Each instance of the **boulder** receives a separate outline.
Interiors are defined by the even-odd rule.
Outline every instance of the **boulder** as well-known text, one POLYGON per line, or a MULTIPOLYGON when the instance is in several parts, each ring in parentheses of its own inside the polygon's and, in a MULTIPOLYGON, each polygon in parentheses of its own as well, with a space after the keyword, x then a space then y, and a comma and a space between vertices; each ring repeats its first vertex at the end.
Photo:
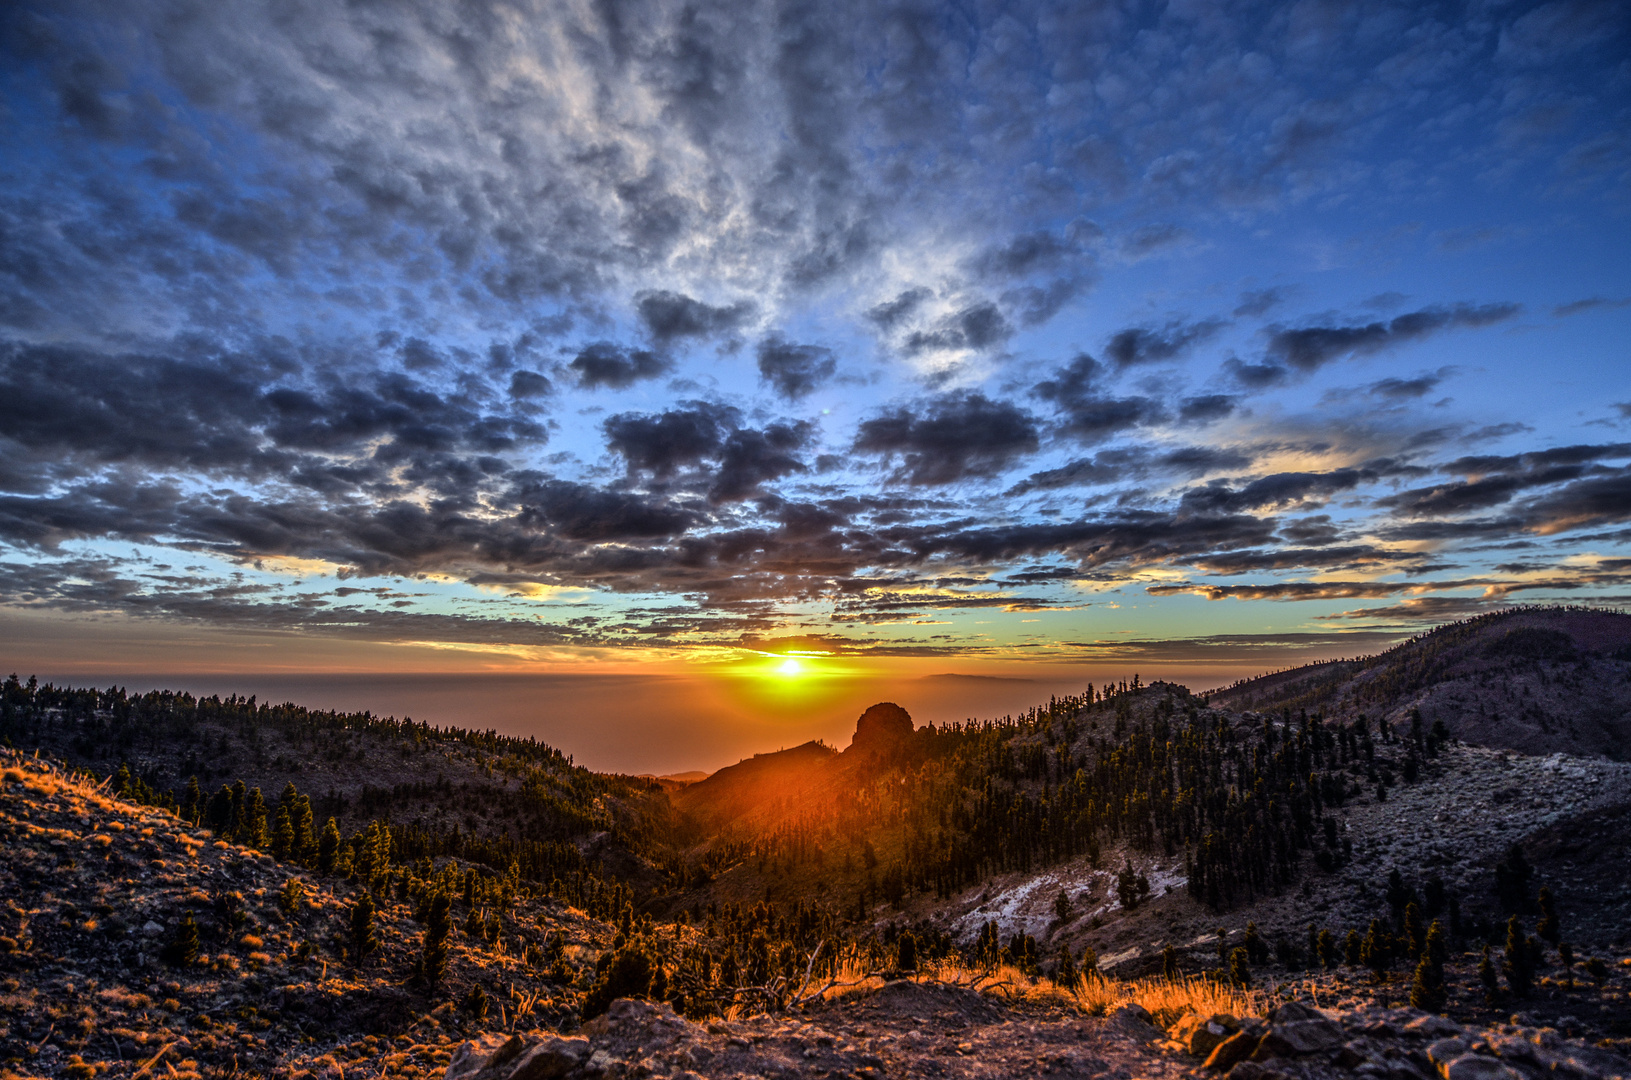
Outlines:
POLYGON ((1441 1072, 1445 1080, 1523 1080, 1522 1074, 1491 1058, 1471 1054, 1467 1054, 1448 1061, 1441 1066, 1441 1072))
POLYGON ((1204 1016, 1188 1012, 1174 1024, 1169 1033, 1172 1039, 1183 1047, 1185 1052, 1204 1060, 1221 1043, 1241 1027, 1236 1017, 1221 1013, 1204 1016))
POLYGON ((1293 1057, 1338 1049, 1347 1039, 1339 1025, 1323 1018, 1274 1024, 1264 1036, 1251 1057, 1257 1062, 1279 1057, 1293 1057))
POLYGON ((1232 1035, 1216 1046, 1205 1061, 1203 1067, 1210 1070, 1221 1072, 1227 1071, 1253 1054, 1262 1038, 1263 1030, 1254 1026, 1243 1026, 1241 1030, 1232 1035))
POLYGON ((914 729, 911 717, 903 707, 891 702, 883 702, 871 706, 859 717, 856 731, 848 751, 859 754, 886 753, 895 749, 910 737, 914 729))

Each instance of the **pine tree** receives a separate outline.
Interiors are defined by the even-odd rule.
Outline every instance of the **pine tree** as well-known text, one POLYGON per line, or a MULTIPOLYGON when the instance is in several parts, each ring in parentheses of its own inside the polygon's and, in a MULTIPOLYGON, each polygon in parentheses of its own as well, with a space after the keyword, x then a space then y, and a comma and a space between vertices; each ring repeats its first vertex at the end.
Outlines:
POLYGON ((896 970, 904 972, 914 972, 918 969, 917 941, 915 936, 909 931, 903 931, 898 938, 897 945, 896 970))
POLYGON ((1373 919, 1370 923, 1367 934, 1362 942, 1360 959, 1363 964, 1374 972, 1377 981, 1381 981, 1391 966, 1392 959, 1389 939, 1379 920, 1373 919))
POLYGON ((199 955, 199 929, 190 911, 184 915, 175 935, 166 948, 163 957, 167 963, 177 967, 188 967, 196 963, 199 955))
POLYGON ((446 973, 449 948, 449 938, 452 929, 451 900, 446 893, 438 891, 431 896, 423 939, 423 952, 421 962, 421 972, 427 983, 433 988, 439 985, 446 973))
POLYGON ((1491 956, 1490 947, 1486 944, 1483 948, 1482 955, 1478 969, 1479 980, 1484 989, 1486 1003, 1492 1006, 1500 1004, 1500 992, 1498 975, 1491 956))
POLYGON ((1249 921, 1246 926, 1243 947, 1246 949, 1249 961, 1254 964, 1260 964, 1267 959, 1269 949, 1260 936, 1255 922, 1249 921))
POLYGON ((304 886, 298 878, 290 878, 279 895, 278 902, 279 909, 285 918, 294 920, 301 911, 304 894, 304 886))
POLYGON ((1411 959, 1419 958, 1425 945, 1426 929, 1423 924, 1420 908, 1414 900, 1406 904, 1404 915, 1404 932, 1408 941, 1409 955, 1411 959))
POLYGON ((1506 857, 1496 865, 1496 891, 1506 911, 1515 912, 1520 908, 1527 894, 1528 883, 1533 873, 1519 844, 1514 843, 1508 850, 1506 857))
POLYGON ((351 911, 350 926, 353 963, 360 966, 365 958, 378 947, 374 924, 375 906, 370 894, 365 890, 354 904, 351 911))
POLYGON ((1232 983, 1239 987, 1251 987, 1252 977, 1247 950, 1243 947, 1237 947, 1230 953, 1229 962, 1229 977, 1232 983))
POLYGON ((1556 910, 1554 896, 1549 886, 1542 886, 1539 891, 1537 901, 1541 914, 1536 931, 1538 936, 1556 946, 1561 939, 1560 925, 1556 910))
POLYGON ((295 844, 293 825, 288 804, 280 801, 275 812, 271 840, 271 852, 276 859, 283 860, 288 859, 292 854, 295 844))
POLYGON ((1409 1004, 1414 1008, 1429 1012, 1438 1012, 1445 1005, 1445 995, 1442 983, 1442 972, 1436 973, 1429 957, 1423 953, 1414 973, 1409 995, 1409 1004))
POLYGON ((1350 929, 1344 938, 1343 953, 1343 964, 1350 968, 1358 968, 1362 962, 1363 949, 1361 937, 1357 930, 1350 929))
POLYGON ((1510 989, 1515 996, 1522 998, 1529 996, 1532 985, 1535 964, 1532 949, 1529 943, 1532 939, 1526 939, 1519 917, 1513 914, 1508 920, 1506 941, 1502 965, 1502 972, 1510 989))
POLYGON ((1162 955, 1163 961, 1163 976, 1170 981, 1176 981, 1180 976, 1176 947, 1169 944, 1164 947, 1162 955))
POLYGON ((342 843, 336 819, 331 816, 326 823, 318 843, 317 858, 317 868, 320 873, 327 875, 334 873, 338 864, 339 849, 342 843))
POLYGON ((1068 989, 1074 986, 1078 979, 1078 975, 1075 960, 1068 946, 1061 944, 1057 962, 1052 979, 1055 984, 1068 989))
POLYGON ((1340 960, 1339 950, 1335 936, 1329 929, 1321 929, 1316 940, 1316 952, 1320 966, 1327 970, 1333 970, 1338 964, 1340 960))

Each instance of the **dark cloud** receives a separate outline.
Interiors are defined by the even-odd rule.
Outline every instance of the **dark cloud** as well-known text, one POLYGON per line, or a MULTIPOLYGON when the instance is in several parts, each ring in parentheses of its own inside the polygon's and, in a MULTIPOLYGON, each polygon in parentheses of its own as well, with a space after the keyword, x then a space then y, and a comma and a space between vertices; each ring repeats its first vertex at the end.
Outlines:
POLYGON ((777 335, 760 342, 757 348, 758 365, 761 378, 772 385, 781 396, 793 400, 803 397, 831 378, 836 370, 836 360, 832 350, 821 346, 790 343, 777 335))
POLYGON ((637 313, 654 340, 664 344, 686 338, 711 338, 727 335, 741 328, 754 317, 757 308, 752 302, 744 300, 727 306, 713 306, 676 292, 660 290, 640 293, 635 297, 637 313))
POLYGON ((705 402, 691 402, 684 408, 668 410, 660 414, 618 414, 604 422, 608 448, 624 457, 630 474, 647 473, 656 481, 667 481, 680 472, 711 462, 716 464, 706 488, 708 500, 715 504, 737 501, 757 494, 762 483, 809 470, 794 453, 807 447, 814 434, 814 425, 804 421, 772 424, 762 429, 740 427, 741 414, 732 407, 705 402))
POLYGON ((1229 513, 1257 509, 1319 505, 1332 496, 1379 479, 1381 474, 1374 469, 1346 468, 1323 473, 1301 472, 1279 473, 1261 477, 1237 489, 1230 487, 1227 481, 1219 480, 1203 487, 1190 489, 1182 495, 1181 504, 1187 511, 1198 513, 1229 513))
POLYGON ((1262 390, 1284 383, 1289 376, 1288 370, 1283 366, 1271 363, 1257 364, 1247 363, 1236 358, 1231 358, 1225 362, 1224 369, 1227 374, 1242 386, 1251 390, 1262 390))
POLYGON ((1271 362, 1306 372, 1314 371, 1329 362, 1346 356, 1373 353, 1393 348, 1447 329, 1482 327, 1512 318, 1519 312, 1519 306, 1511 303, 1497 303, 1478 306, 1462 304, 1447 308, 1428 308, 1398 316, 1389 321, 1347 326, 1317 326, 1294 329, 1271 327, 1266 355, 1271 362))
POLYGON ((579 386, 591 389, 604 386, 619 389, 625 388, 641 380, 657 377, 671 370, 671 362, 647 350, 625 348, 602 340, 585 346, 568 365, 577 374, 579 386))
POLYGON ((1598 296, 1582 299, 1554 306, 1552 310, 1553 316, 1561 318, 1605 308, 1610 309, 1631 306, 1631 297, 1614 300, 1598 296))
POLYGON ((916 485, 940 485, 970 478, 993 477, 1039 447, 1038 430, 1031 416, 1007 401, 993 401, 980 393, 946 395, 927 402, 916 409, 901 408, 861 423, 852 451, 902 461, 896 477, 916 485))
POLYGON ((548 378, 535 372, 524 370, 519 370, 512 373, 509 388, 511 397, 528 399, 546 396, 553 392, 553 386, 548 378))
POLYGON ((932 294, 927 288, 915 287, 904 291, 891 300, 879 304, 869 309, 866 314, 868 319, 885 330, 891 330, 912 316, 932 294))
POLYGON ((645 471, 661 481, 683 469, 696 466, 706 459, 716 457, 727 435, 740 424, 740 412, 734 408, 707 402, 691 402, 687 407, 667 410, 660 414, 618 414, 607 419, 603 425, 609 449, 623 456, 630 472, 645 471))
POLYGON ((277 351, 241 354, 179 348, 176 354, 106 354, 63 346, 0 343, 0 392, 11 405, 0 416, 0 435, 16 447, 10 470, 18 476, 34 461, 32 475, 68 477, 98 465, 123 465, 144 469, 191 469, 203 474, 262 480, 278 478, 325 490, 390 484, 385 469, 400 469, 445 488, 503 467, 494 456, 546 441, 547 431, 528 417, 487 413, 473 397, 439 392, 410 376, 389 371, 360 374, 347 381, 339 373, 308 377, 300 363, 277 351))
MULTIPOLYGON (((1452 516, 1504 505, 1523 491, 1578 481, 1589 474, 1589 466, 1598 461, 1631 457, 1631 444, 1578 444, 1513 455, 1481 455, 1458 458, 1440 467, 1445 472, 1474 478, 1407 490, 1378 501, 1378 505, 1391 508, 1411 517, 1452 516)), ((1540 510, 1542 503, 1533 509, 1547 516, 1546 523, 1531 526, 1544 531, 1554 529, 1561 509, 1540 510)), ((1567 505, 1566 499, 1555 507, 1567 505)), ((1610 481, 1613 477, 1598 477, 1610 481)))
POLYGON ((1062 467, 1034 473, 1008 491, 1007 495, 1021 495, 1040 490, 1053 490, 1070 487, 1124 484, 1158 474, 1175 474, 1193 477, 1217 470, 1245 468, 1251 464, 1251 457, 1233 450, 1203 446, 1181 446, 1158 454, 1141 447, 1104 450, 1093 457, 1075 460, 1062 467))
POLYGON ((1099 393, 1095 386, 1103 374, 1103 367, 1088 354, 1079 354, 1070 363, 1056 371, 1053 378, 1040 382, 1033 387, 1032 394, 1059 406, 1059 431, 1084 443, 1103 441, 1121 431, 1141 425, 1160 423, 1167 417, 1159 402, 1147 397, 1116 397, 1099 393))
POLYGON ((1013 333, 1013 329, 997 305, 989 301, 982 301, 966 307, 938 321, 932 330, 915 331, 907 336, 902 346, 909 356, 926 352, 964 350, 982 351, 1002 346, 1013 333))
POLYGON ((1119 366, 1168 361, 1181 356, 1191 348, 1213 336, 1227 324, 1217 320, 1204 320, 1196 323, 1170 322, 1159 328, 1143 327, 1124 329, 1113 335, 1106 347, 1106 355, 1119 366))
POLYGON ((1276 287, 1266 289, 1241 292, 1237 305, 1231 313, 1236 317, 1257 317, 1266 313, 1284 300, 1284 290, 1276 287))
POLYGON ((1374 396, 1397 400, 1406 400, 1420 398, 1433 391, 1446 377, 1454 372, 1454 368, 1443 368, 1434 373, 1421 375, 1408 379, 1392 377, 1376 381, 1367 387, 1368 392, 1374 396))
POLYGON ((1237 400, 1233 395, 1214 394, 1185 398, 1180 402, 1179 415, 1180 422, 1192 424, 1204 424, 1223 419, 1232 414, 1237 406, 1237 400))
POLYGON ((744 499, 758 493, 762 484, 791 474, 808 472, 807 466, 794 454, 808 445, 815 431, 812 424, 801 421, 789 424, 773 424, 762 430, 746 429, 734 431, 726 440, 721 452, 716 476, 708 491, 709 500, 716 504, 744 499))
POLYGON ((517 522, 524 526, 546 529, 568 539, 593 543, 622 542, 677 536, 699 522, 696 514, 640 495, 610 491, 555 479, 529 478, 520 482, 509 495, 519 507, 517 522))

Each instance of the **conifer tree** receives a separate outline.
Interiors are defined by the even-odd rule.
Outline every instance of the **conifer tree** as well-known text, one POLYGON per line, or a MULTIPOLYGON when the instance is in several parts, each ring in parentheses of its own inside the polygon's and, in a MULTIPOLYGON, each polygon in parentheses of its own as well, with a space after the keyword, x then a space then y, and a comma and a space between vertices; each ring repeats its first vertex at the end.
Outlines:
POLYGON ((1230 953, 1229 962, 1229 977, 1232 983, 1239 987, 1251 987, 1252 978, 1247 949, 1243 947, 1237 947, 1230 953))
POLYGON ((1515 996, 1522 998, 1530 995, 1535 965, 1532 948, 1525 936, 1522 925, 1517 915, 1512 915, 1508 921, 1502 971, 1509 988, 1515 996))
POLYGON ((1316 952, 1320 966, 1327 970, 1333 970, 1338 964, 1340 960, 1339 948, 1334 934, 1328 929, 1321 929, 1316 940, 1316 952))
POLYGON ((1483 949, 1478 971, 1479 980, 1484 990, 1486 1003, 1492 1006, 1499 1004, 1500 1000, 1500 992, 1498 975, 1491 956, 1490 947, 1486 944, 1483 949))
POLYGON ((318 843, 317 856, 317 870, 324 875, 333 874, 337 868, 340 848, 342 843, 336 819, 331 816, 326 823, 318 843))
POLYGON ((304 886, 299 879, 291 877, 279 895, 278 902, 279 909, 286 919, 294 920, 300 912, 304 895, 304 886))
POLYGON ((1269 949, 1260 936, 1255 922, 1249 921, 1246 925, 1243 946, 1246 950, 1249 961, 1254 964, 1260 964, 1267 959, 1269 949))
POLYGON ((1360 961, 1375 974, 1377 981, 1381 981, 1391 966, 1392 959, 1389 938, 1379 919, 1372 919, 1361 947, 1360 961))
POLYGON ((1068 989, 1076 983, 1078 976, 1075 960, 1068 946, 1063 944, 1060 947, 1057 963, 1051 980, 1057 985, 1068 989))
POLYGON ((1163 976, 1170 981, 1176 981, 1180 976, 1177 953, 1174 946, 1169 944, 1164 947, 1162 955, 1163 961, 1163 976))
POLYGON ((1430 958, 1424 952, 1416 966, 1409 994, 1409 1004, 1414 1008, 1429 1012, 1436 1012, 1443 1008, 1445 1001, 1445 995, 1442 983, 1442 971, 1436 972, 1430 958))
POLYGON ((370 894, 365 890, 352 906, 350 921, 351 941, 353 963, 359 966, 368 955, 377 949, 378 945, 374 924, 375 906, 370 894))
POLYGON ((452 929, 451 900, 445 892, 437 891, 431 896, 423 939, 423 950, 421 962, 421 971, 426 981, 434 990, 446 975, 449 947, 449 938, 452 929))
POLYGON ((1561 938, 1560 925, 1555 906, 1555 899, 1551 889, 1547 886, 1542 886, 1536 899, 1541 913, 1536 930, 1538 936, 1556 946, 1561 938))
POLYGON ((1360 966, 1362 962, 1363 947, 1361 937, 1357 930, 1351 928, 1344 937, 1343 951, 1343 960, 1345 967, 1356 968, 1360 966))
POLYGON ((275 812, 271 838, 271 852, 276 859, 283 860, 291 857, 295 845, 293 825, 289 806, 280 800, 275 812))
POLYGON ((1425 945, 1426 929, 1423 923, 1420 909, 1415 901, 1411 901, 1405 906, 1404 919, 1404 931, 1408 944, 1410 959, 1419 958, 1425 945))
POLYGON ((901 933, 897 941, 896 969, 903 972, 914 972, 918 968, 917 945, 916 937, 908 930, 901 933))
POLYGON ((178 967, 188 967, 196 963, 199 955, 199 929, 190 911, 184 915, 175 935, 166 948, 164 958, 170 965, 178 967))

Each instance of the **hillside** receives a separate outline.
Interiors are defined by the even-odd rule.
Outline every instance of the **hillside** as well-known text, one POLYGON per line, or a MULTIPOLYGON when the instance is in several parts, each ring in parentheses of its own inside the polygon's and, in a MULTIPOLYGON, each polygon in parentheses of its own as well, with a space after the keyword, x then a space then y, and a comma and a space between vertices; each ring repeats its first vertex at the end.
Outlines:
POLYGON ((245 698, 201 698, 168 692, 128 695, 124 690, 43 686, 13 676, 0 687, 0 743, 42 752, 99 776, 120 776, 136 798, 175 808, 208 825, 224 815, 237 823, 238 838, 252 844, 270 843, 277 829, 276 811, 291 788, 309 798, 313 834, 332 816, 344 836, 353 837, 375 819, 391 823, 399 852, 413 857, 458 855, 503 872, 512 860, 532 879, 604 871, 652 890, 665 878, 648 855, 659 852, 671 820, 659 782, 600 774, 575 766, 561 751, 533 740, 357 713, 327 712, 245 698), (195 780, 197 807, 184 807, 195 780))
POLYGON ((1213 706, 1240 710, 1317 712, 1332 720, 1350 721, 1361 715, 1396 726, 1408 723, 1410 711, 1418 709, 1428 724, 1443 723, 1454 738, 1471 744, 1538 755, 1558 752, 1631 761, 1631 614, 1587 609, 1516 608, 1441 627, 1374 657, 1316 664, 1243 682, 1208 696, 1213 706))

